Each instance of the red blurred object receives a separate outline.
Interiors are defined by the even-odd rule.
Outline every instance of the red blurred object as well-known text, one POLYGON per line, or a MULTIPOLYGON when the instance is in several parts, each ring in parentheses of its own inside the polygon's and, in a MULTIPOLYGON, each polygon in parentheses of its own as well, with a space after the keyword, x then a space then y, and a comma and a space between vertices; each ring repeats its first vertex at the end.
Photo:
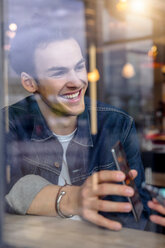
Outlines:
POLYGON ((146 139, 151 141, 156 144, 165 144, 165 133, 163 133, 151 134, 149 133, 145 135, 145 137, 146 139))

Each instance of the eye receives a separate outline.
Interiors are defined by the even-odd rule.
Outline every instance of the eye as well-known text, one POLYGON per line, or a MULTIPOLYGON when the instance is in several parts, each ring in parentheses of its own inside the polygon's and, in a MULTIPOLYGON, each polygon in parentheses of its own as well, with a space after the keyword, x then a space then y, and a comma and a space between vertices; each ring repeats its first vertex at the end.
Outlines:
POLYGON ((62 69, 64 70, 59 70, 50 75, 50 77, 61 77, 67 73, 67 70, 66 70, 62 69))
POLYGON ((80 71, 84 69, 85 65, 84 61, 83 63, 80 64, 75 67, 75 71, 80 71))

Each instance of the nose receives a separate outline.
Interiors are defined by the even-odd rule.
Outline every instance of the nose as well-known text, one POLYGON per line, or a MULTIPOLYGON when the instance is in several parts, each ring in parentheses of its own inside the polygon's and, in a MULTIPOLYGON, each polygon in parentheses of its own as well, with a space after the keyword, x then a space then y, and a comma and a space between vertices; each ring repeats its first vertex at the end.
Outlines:
POLYGON ((67 78, 67 87, 72 88, 78 88, 82 86, 82 81, 78 74, 74 71, 76 70, 74 70, 73 69, 69 71, 67 78))

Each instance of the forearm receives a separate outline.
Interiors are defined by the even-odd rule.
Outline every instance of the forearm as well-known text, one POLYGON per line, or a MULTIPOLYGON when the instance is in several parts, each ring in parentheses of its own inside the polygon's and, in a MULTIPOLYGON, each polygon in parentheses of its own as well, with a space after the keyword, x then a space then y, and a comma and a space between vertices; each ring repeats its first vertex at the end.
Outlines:
MULTIPOLYGON (((55 205, 58 192, 60 188, 59 186, 55 185, 49 185, 45 187, 36 195, 36 196, 33 200, 30 206, 27 211, 27 214, 42 215, 52 216, 56 216, 57 215, 55 205)), ((65 191, 66 193, 62 198, 60 202, 60 209, 63 214, 68 215, 76 215, 80 214, 79 201, 79 193, 80 187, 76 186, 70 186, 68 185, 61 189, 63 190, 60 191, 65 191)))
MULTIPOLYGON (((28 214, 43 215, 54 216, 56 215, 55 204, 58 192, 60 188, 58 185, 54 185, 45 179, 39 176, 35 175, 28 175, 23 177, 18 181, 15 184, 10 191, 6 196, 6 201, 12 212, 19 214, 28 214)), ((65 186, 62 190, 66 192, 66 193, 62 198, 60 202, 60 209, 64 214, 68 215, 72 214, 74 215, 79 213, 78 211, 79 207, 78 206, 79 202, 78 197, 79 199, 79 191, 80 187, 74 186, 65 186)))

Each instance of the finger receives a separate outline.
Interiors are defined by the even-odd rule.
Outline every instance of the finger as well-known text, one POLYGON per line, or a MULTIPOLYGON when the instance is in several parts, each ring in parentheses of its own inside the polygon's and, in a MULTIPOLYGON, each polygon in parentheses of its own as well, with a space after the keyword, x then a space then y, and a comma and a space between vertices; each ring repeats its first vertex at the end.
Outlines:
POLYGON ((165 226, 165 217, 161 217, 156 215, 151 215, 150 218, 151 221, 155 223, 160 225, 165 226))
POLYGON ((94 197, 94 199, 91 199, 85 202, 83 207, 86 208, 91 209, 96 211, 111 212, 125 212, 127 213, 131 211, 132 207, 130 203, 126 202, 116 202, 103 200, 97 199, 97 201, 94 197))
POLYGON ((149 208, 150 208, 164 215, 165 215, 165 207, 164 207, 160 204, 157 202, 156 203, 152 201, 149 201, 148 204, 149 208))
POLYGON ((133 169, 134 170, 130 170, 129 175, 130 176, 132 180, 136 178, 138 174, 138 172, 137 171, 133 169))
POLYGON ((154 198, 152 200, 155 204, 159 204, 157 200, 154 198))
POLYGON ((112 195, 129 196, 129 197, 133 196, 134 192, 133 188, 129 186, 117 184, 105 183, 98 185, 98 189, 95 191, 95 195, 99 196, 108 195, 112 195))
POLYGON ((126 197, 130 197, 134 195, 134 191, 133 188, 125 185, 113 184, 99 184, 97 190, 93 191, 92 188, 87 187, 82 189, 81 196, 81 200, 83 205, 84 203, 85 205, 86 201, 92 202, 90 201, 97 201, 100 197, 100 201, 101 200, 103 196, 110 195, 117 195, 126 197))
POLYGON ((116 231, 121 230, 122 226, 119 222, 113 221, 104 217, 96 212, 95 211, 86 209, 83 213, 83 217, 89 221, 99 226, 101 226, 107 228, 111 230, 115 230, 116 231))
POLYGON ((93 190, 93 188, 89 187, 85 187, 82 191, 82 196, 85 200, 86 199, 90 197, 96 197, 94 196, 100 197, 108 195, 117 195, 121 196, 130 197, 134 195, 134 191, 132 187, 124 185, 117 184, 105 183, 101 183, 103 184, 98 184, 97 189, 93 190))
POLYGON ((125 178, 125 174, 123 172, 119 171, 114 171, 102 170, 104 171, 100 171, 93 174, 90 178, 90 180, 87 180, 88 187, 89 186, 93 185, 92 184, 93 178, 91 177, 95 177, 95 180, 93 181, 97 181, 98 184, 100 183, 107 182, 122 182, 125 178), (97 177, 97 180, 96 179, 97 177))

